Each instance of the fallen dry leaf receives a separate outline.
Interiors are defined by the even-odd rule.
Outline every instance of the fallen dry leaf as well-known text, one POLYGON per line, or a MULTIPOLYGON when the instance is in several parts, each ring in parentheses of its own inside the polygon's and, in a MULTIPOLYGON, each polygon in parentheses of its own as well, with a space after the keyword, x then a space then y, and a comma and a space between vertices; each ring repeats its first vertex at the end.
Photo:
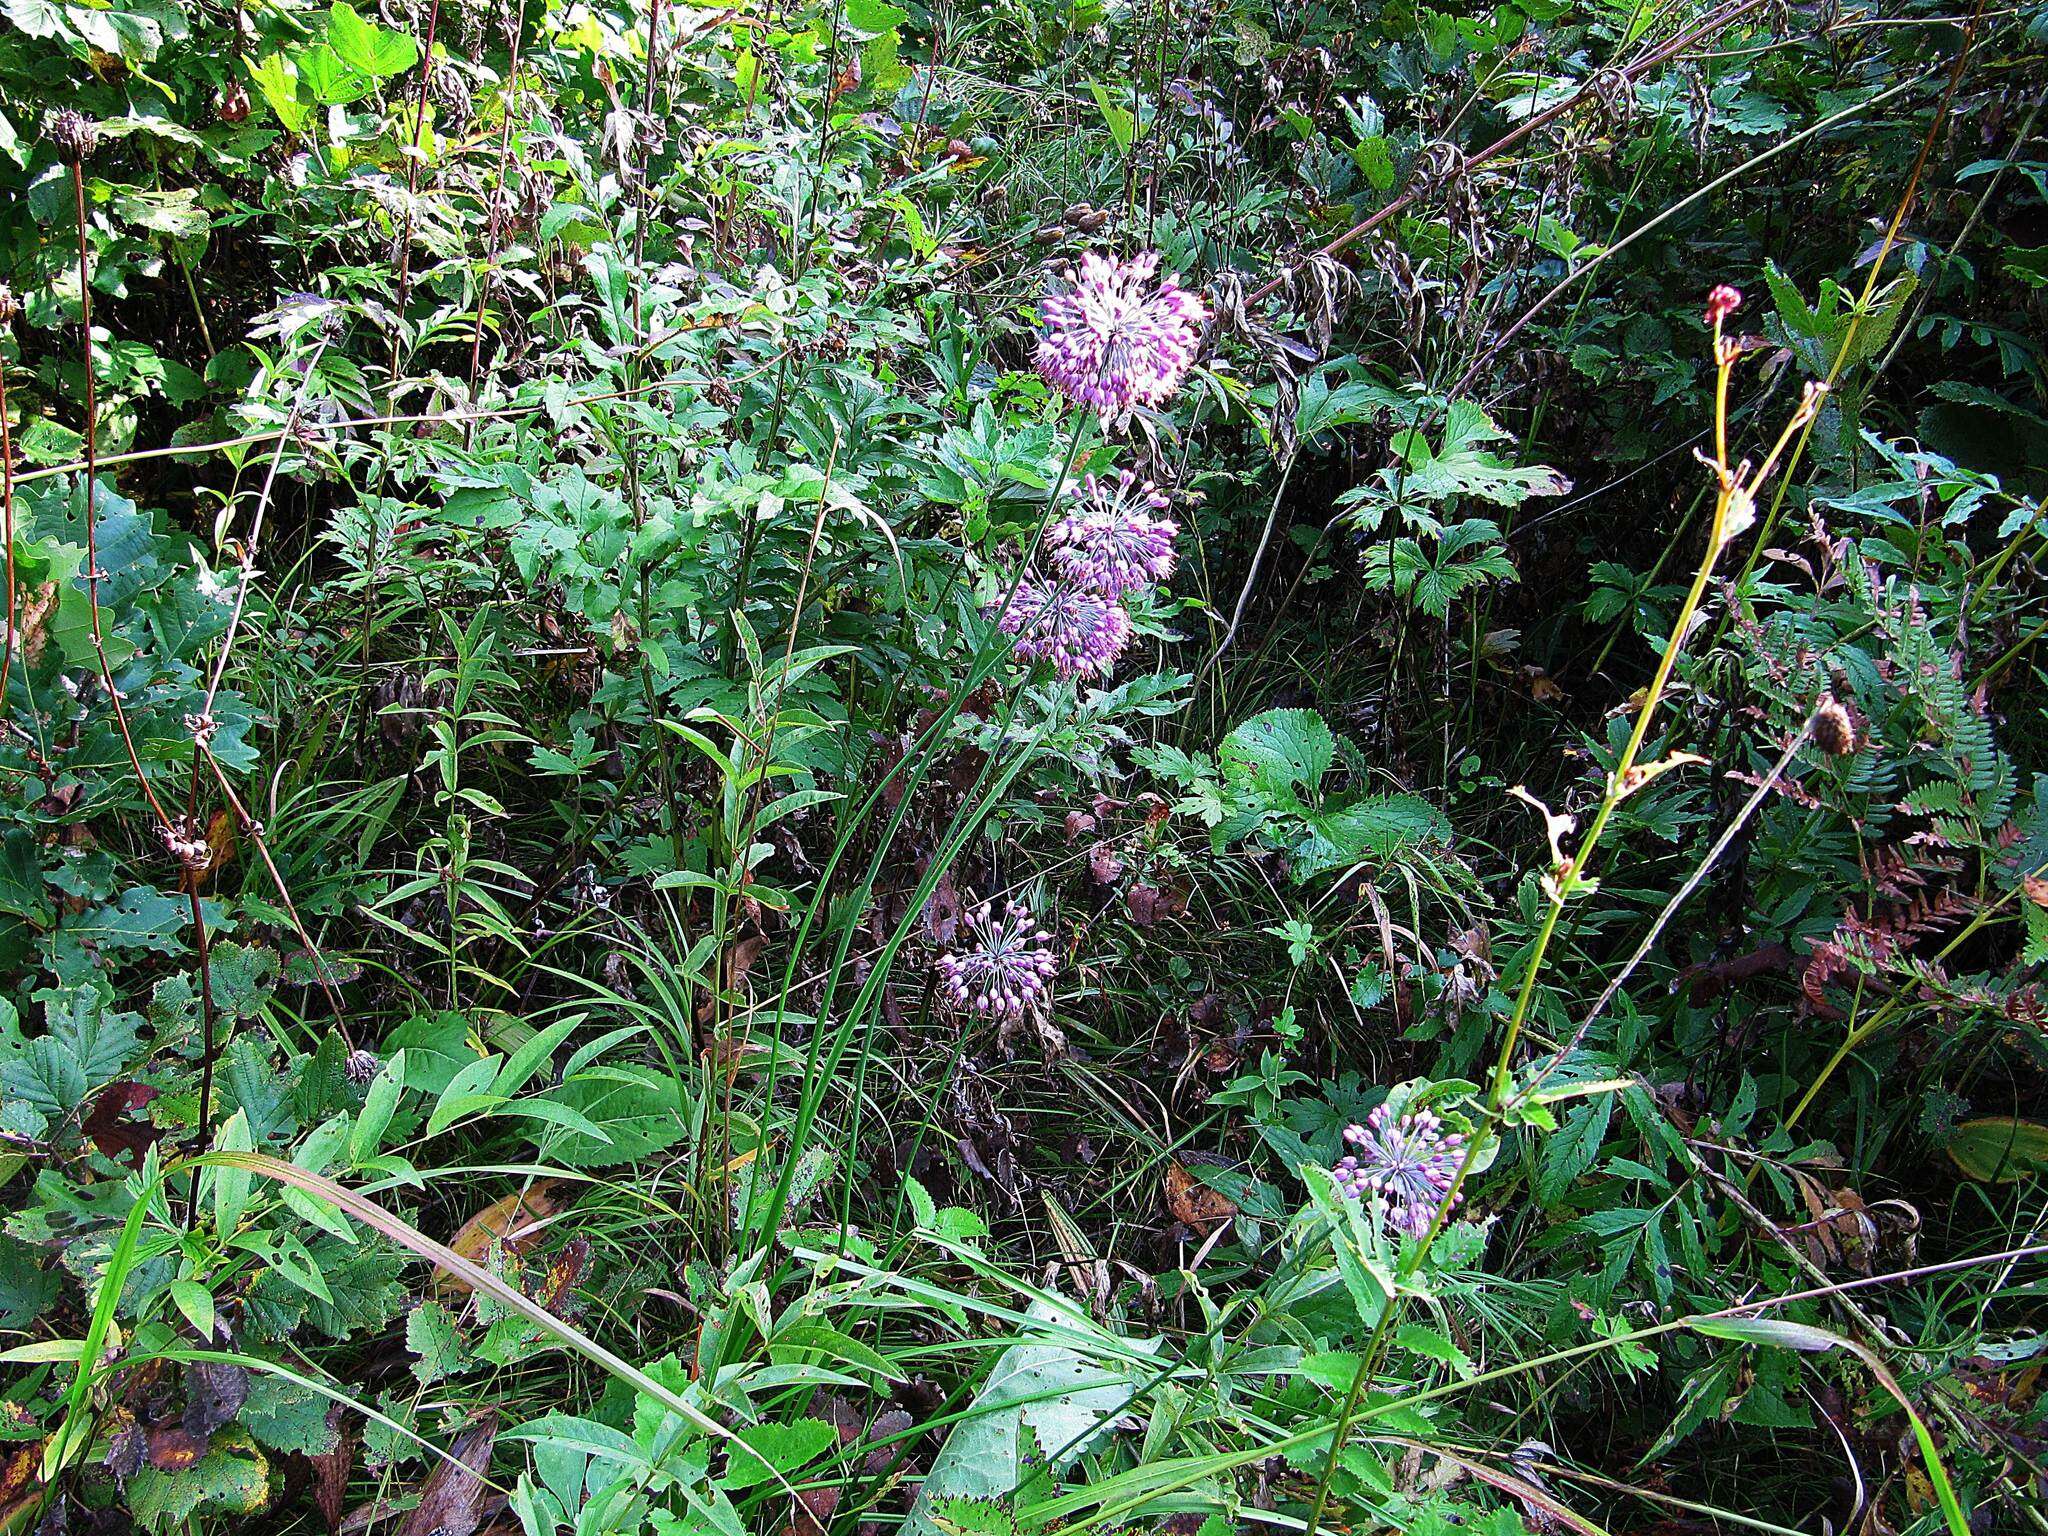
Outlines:
POLYGON ((328 1530, 337 1533, 342 1525, 347 1484, 354 1460, 355 1437, 341 1428, 341 1406, 336 1403, 329 1408, 327 1421, 336 1438, 329 1450, 310 1457, 314 1475, 314 1499, 328 1530))
MULTIPOLYGON (((495 1201, 466 1220, 448 1244, 457 1254, 485 1266, 494 1245, 516 1254, 531 1246, 543 1232, 547 1220, 561 1208, 554 1193, 558 1180, 544 1179, 495 1201)), ((466 1296, 472 1288, 457 1277, 437 1271, 433 1284, 437 1296, 466 1296)))
POLYGON ((1198 1180, 1182 1163, 1176 1161, 1169 1165, 1165 1178, 1165 1196, 1167 1205, 1175 1220, 1203 1234, 1236 1215, 1238 1208, 1228 1197, 1198 1180))
POLYGON ((497 1431, 497 1413, 487 1409, 456 1437, 446 1458, 437 1460, 421 1488, 419 1502, 401 1521, 396 1536, 472 1536, 483 1519, 484 1476, 488 1471, 497 1431))

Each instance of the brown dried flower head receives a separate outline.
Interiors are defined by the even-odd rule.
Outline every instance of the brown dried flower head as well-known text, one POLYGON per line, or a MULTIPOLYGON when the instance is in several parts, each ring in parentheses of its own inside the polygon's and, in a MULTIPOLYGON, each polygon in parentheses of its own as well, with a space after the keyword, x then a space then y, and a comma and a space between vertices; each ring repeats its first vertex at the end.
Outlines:
POLYGON ((1845 705, 1833 694, 1824 697, 1815 711, 1812 720, 1812 738, 1823 751, 1836 756, 1846 756, 1856 751, 1858 744, 1855 722, 1845 705))
POLYGON ((57 112, 50 121, 47 136, 58 157, 66 163, 76 166, 91 158, 97 149, 99 134, 97 123, 80 112, 67 108, 57 112))

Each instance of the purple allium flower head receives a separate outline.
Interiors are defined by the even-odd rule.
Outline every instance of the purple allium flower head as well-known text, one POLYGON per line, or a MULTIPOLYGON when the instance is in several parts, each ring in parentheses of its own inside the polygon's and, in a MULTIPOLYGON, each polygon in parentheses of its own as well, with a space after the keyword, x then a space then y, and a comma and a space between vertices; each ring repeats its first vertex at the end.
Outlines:
POLYGON ((1076 497, 1076 504, 1048 533, 1054 563, 1071 581, 1110 598, 1164 579, 1173 571, 1176 523, 1150 514, 1167 509, 1168 499, 1151 481, 1143 481, 1127 468, 1112 482, 1086 476, 1076 497))
POLYGON ((943 956, 936 965, 940 987, 955 1007, 992 1020, 1018 1019, 1038 1008, 1058 964, 1049 930, 1038 927, 1028 908, 1015 902, 1006 905, 999 916, 984 902, 962 924, 963 949, 943 956))
POLYGON ((1353 1151, 1340 1160, 1332 1171, 1342 1193, 1354 1199, 1373 1194, 1385 1199, 1387 1220, 1397 1229, 1418 1237, 1426 1233, 1442 1209, 1463 1158, 1465 1139, 1460 1133, 1445 1133, 1439 1117, 1425 1110, 1393 1116, 1384 1103, 1372 1111, 1365 1124, 1350 1124, 1342 1134, 1353 1151))
POLYGON ((999 625, 1004 632, 1016 636, 1015 655, 1028 662, 1049 660, 1062 678, 1071 679, 1109 673, 1132 636, 1129 617, 1114 599, 1067 583, 1049 585, 1028 577, 1023 580, 999 625))
POLYGON ((1173 275, 1158 276, 1158 253, 1144 252, 1123 263, 1091 251, 1083 256, 1067 290, 1049 295, 1040 304, 1041 331, 1035 362, 1041 376, 1070 400, 1094 409, 1105 423, 1121 421, 1139 404, 1158 406, 1173 396, 1194 359, 1206 311, 1199 297, 1181 288, 1173 275))

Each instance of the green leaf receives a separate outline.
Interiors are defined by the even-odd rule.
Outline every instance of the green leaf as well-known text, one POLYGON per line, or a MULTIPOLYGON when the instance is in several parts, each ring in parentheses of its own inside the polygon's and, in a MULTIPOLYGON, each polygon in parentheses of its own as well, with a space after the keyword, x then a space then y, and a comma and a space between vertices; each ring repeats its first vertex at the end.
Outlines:
POLYGON ((205 1286, 190 1280, 174 1280, 170 1286, 172 1300, 182 1314, 190 1321, 202 1340, 209 1340, 214 1337, 216 1310, 213 1295, 205 1286))
POLYGON ((1602 1095, 1568 1111, 1560 1131, 1542 1140, 1539 1167, 1531 1190, 1539 1204, 1547 1207, 1555 1203, 1569 1185, 1591 1166, 1605 1137, 1615 1101, 1611 1095, 1602 1095))
POLYGON ((1015 1492, 1033 1443, 1043 1448, 1036 1471, 1040 1477, 1102 1443, 1112 1424, 1139 1396, 1143 1372, 1132 1356, 1156 1353, 1158 1345, 1103 1335, 1100 1350, 1079 1347, 1097 1331, 1085 1317, 1035 1300, 1028 1311, 1032 1318, 1061 1329, 1053 1340, 1014 1343, 996 1361, 966 1417, 955 1425, 936 1457, 903 1529, 903 1536, 940 1536, 943 1527, 935 1516, 953 1500, 1003 1498, 1015 1492))
POLYGON ((45 1268, 37 1248, 10 1235, 0 1234, 0 1328, 25 1331, 56 1298, 60 1287, 60 1275, 50 1268, 45 1268))
POLYGON ((437 1014, 417 1016, 401 1024, 385 1038, 386 1054, 402 1050, 406 1056, 405 1086, 437 1096, 445 1091, 460 1072, 480 1055, 470 1043, 467 1017, 450 1011, 437 1014))
POLYGON ((1294 850, 1293 878, 1300 883, 1328 871, 1355 863, 1368 855, 1383 860, 1427 842, 1441 842, 1450 838, 1450 825, 1444 814, 1419 796, 1407 793, 1370 795, 1310 814, 1305 818, 1311 837, 1294 850))
POLYGON ((1468 1379, 1477 1374, 1477 1370, 1470 1358, 1447 1337, 1421 1325, 1411 1323, 1400 1325, 1395 1334, 1395 1344, 1413 1353, 1449 1366, 1462 1379, 1468 1379))
POLYGON ((237 1417, 259 1442, 273 1450, 317 1456, 331 1450, 337 1438, 337 1431, 329 1422, 330 1401, 308 1386, 268 1371, 251 1371, 249 1392, 237 1417))
POLYGON ((428 1301, 415 1308, 406 1320, 406 1347, 417 1357, 412 1364, 412 1372, 424 1386, 451 1375, 462 1366, 464 1353, 462 1341, 453 1316, 438 1302, 428 1301))
POLYGON ((549 1158, 572 1168, 603 1167, 636 1160, 673 1145, 689 1132, 688 1101, 681 1084, 668 1074, 632 1067, 595 1067, 585 1069, 548 1095, 543 1102, 555 1102, 577 1111, 602 1130, 604 1139, 577 1130, 549 1139, 544 1150, 549 1158))
MULTIPOLYGON (((252 1176, 242 1169, 217 1168, 210 1171, 216 1228, 223 1238, 239 1230, 250 1192, 252 1176)), ((221 1128, 215 1139, 215 1147, 227 1151, 254 1151, 254 1143, 246 1116, 238 1109, 221 1128)))
POLYGON ((379 27, 363 20, 349 5, 337 0, 331 7, 327 42, 338 57, 353 68, 375 77, 396 75, 412 69, 419 59, 418 45, 405 33, 379 27))
POLYGON ((125 1492, 129 1511, 141 1525, 152 1530, 166 1530, 186 1525, 202 1509, 228 1516, 250 1516, 261 1512, 270 1500, 270 1470, 268 1460, 245 1432, 233 1426, 216 1434, 207 1453, 194 1466, 167 1472, 146 1465, 129 1479, 125 1492))
POLYGON ((737 1431, 741 1445, 732 1447, 723 1483, 729 1491, 738 1491, 768 1480, 777 1473, 785 1474, 810 1462, 838 1441, 837 1432, 830 1423, 812 1417, 786 1423, 770 1422, 744 1427, 737 1431))
POLYGON ((1968 1177, 1987 1182, 2012 1182, 2035 1175, 2048 1168, 2048 1124, 1995 1115, 1959 1123, 1946 1148, 1949 1157, 1968 1177))
POLYGON ((1274 709, 1251 718, 1229 733, 1218 750, 1218 759, 1226 778, 1255 788, 1275 800, 1304 800, 1312 794, 1335 760, 1334 734, 1319 714, 1309 709, 1274 709))
POLYGON ((1128 153, 1134 141, 1136 132, 1136 118, 1131 110, 1117 101, 1106 87, 1096 82, 1089 82, 1088 88, 1104 121, 1121 152, 1128 153))

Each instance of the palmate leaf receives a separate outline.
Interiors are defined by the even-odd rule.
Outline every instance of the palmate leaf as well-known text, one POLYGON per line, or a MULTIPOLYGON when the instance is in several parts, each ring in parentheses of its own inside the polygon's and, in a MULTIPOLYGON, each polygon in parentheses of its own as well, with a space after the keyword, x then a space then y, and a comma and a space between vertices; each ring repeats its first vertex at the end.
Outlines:
POLYGON ((35 1040, 24 1040, 10 1018, 8 1028, 0 1032, 0 1088, 7 1098, 23 1102, 50 1120, 77 1110, 92 1091, 123 1073, 139 1051, 141 1018, 136 1014, 111 1010, 107 995, 93 984, 38 992, 34 997, 45 1009, 46 1032, 35 1040))
POLYGON ((1395 433, 1390 446, 1405 462, 1397 487, 1403 500, 1444 501, 1456 496, 1472 496, 1502 506, 1516 507, 1532 497, 1561 495, 1570 491, 1572 481, 1548 466, 1517 466, 1480 445, 1509 437, 1474 401, 1454 400, 1447 408, 1440 445, 1433 446, 1423 428, 1413 428, 1395 433))
POLYGON ((1858 320, 1859 297, 1830 278, 1822 279, 1816 301, 1808 305, 1794 282, 1773 263, 1766 263, 1765 276, 1775 311, 1770 329, 1797 356, 1807 373, 1824 378, 1876 357, 1887 346, 1918 283, 1910 273, 1880 287, 1858 320))
POLYGON ((1517 574, 1500 542, 1500 527, 1489 519, 1475 518, 1444 527, 1432 547, 1419 538, 1402 537, 1371 546, 1365 554, 1364 577, 1368 586, 1408 598, 1423 612, 1443 622, 1459 597, 1491 580, 1514 580, 1517 574))

